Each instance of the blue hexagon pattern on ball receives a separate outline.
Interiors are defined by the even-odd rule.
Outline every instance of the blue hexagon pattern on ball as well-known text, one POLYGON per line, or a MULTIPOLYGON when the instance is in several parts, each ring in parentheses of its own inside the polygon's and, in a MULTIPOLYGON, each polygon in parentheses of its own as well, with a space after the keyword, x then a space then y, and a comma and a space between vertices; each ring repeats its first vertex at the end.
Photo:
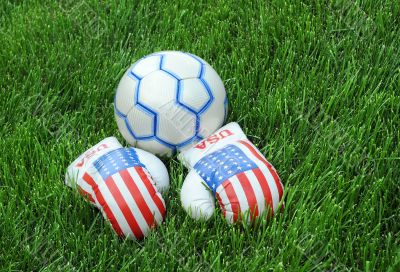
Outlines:
POLYGON ((192 54, 176 51, 163 51, 146 56, 134 63, 124 74, 118 85, 114 101, 114 107, 117 124, 121 133, 128 143, 156 154, 169 156, 180 150, 187 148, 196 142, 208 136, 221 127, 225 120, 227 109, 227 98, 223 82, 217 73, 207 62, 192 54))

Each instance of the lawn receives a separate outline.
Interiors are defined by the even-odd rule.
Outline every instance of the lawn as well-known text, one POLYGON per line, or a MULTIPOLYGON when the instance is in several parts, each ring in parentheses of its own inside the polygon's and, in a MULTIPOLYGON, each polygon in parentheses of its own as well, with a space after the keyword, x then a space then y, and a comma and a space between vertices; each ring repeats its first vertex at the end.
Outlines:
POLYGON ((79 0, 75 1, 14 1, 2 0, 0 4, 0 266, 2 271, 170 271, 209 271, 400 271, 400 191, 399 187, 400 67, 400 1, 290 1, 286 0, 250 1, 114 1, 79 0), (170 174, 171 188, 165 197, 168 211, 165 223, 141 242, 118 239, 100 213, 79 195, 63 184, 66 167, 82 152, 105 137, 115 135, 121 140, 113 115, 113 97, 118 81, 129 65, 144 55, 161 50, 180 50, 196 54, 211 64, 223 79, 229 98, 228 121, 237 121, 250 138, 277 169, 285 186, 285 210, 272 220, 257 227, 229 226, 218 213, 206 223, 192 221, 180 206, 179 192, 187 171, 176 158, 164 159, 170 174))

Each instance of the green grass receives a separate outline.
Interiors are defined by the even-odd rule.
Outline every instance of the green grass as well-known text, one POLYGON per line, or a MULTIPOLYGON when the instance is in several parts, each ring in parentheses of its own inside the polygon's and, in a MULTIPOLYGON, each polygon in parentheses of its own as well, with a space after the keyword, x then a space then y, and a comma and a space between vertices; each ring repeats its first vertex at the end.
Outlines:
POLYGON ((318 271, 400 271, 399 129, 400 125, 400 5, 398 1, 271 1, 170 1, 145 1, 141 3, 98 3, 92 0, 58 2, 49 1, 0 1, 0 267, 5 271, 135 270, 318 271), (112 103, 115 87, 126 68, 138 58, 155 51, 168 49, 192 52, 208 61, 223 78, 229 97, 229 121, 238 121, 246 133, 277 169, 285 185, 285 211, 257 229, 227 225, 218 214, 206 223, 193 222, 180 206, 179 193, 186 171, 176 158, 165 160, 170 173, 171 187, 166 197, 168 213, 164 224, 142 242, 123 241, 117 238, 97 210, 63 184, 65 169, 76 156, 105 137, 115 135, 122 140, 114 120, 112 103))

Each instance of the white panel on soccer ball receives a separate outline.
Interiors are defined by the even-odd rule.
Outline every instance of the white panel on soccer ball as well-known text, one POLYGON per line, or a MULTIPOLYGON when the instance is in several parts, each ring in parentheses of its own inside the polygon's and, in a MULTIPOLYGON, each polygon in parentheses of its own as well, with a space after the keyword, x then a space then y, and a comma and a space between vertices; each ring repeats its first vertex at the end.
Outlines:
POLYGON ((154 118, 155 118, 151 113, 147 113, 140 109, 140 108, 136 106, 131 109, 131 110, 127 115, 127 119, 129 124, 130 124, 131 129, 136 137, 140 137, 151 136, 153 135, 153 126, 154 118))
POLYGON ((140 78, 142 78, 151 73, 155 71, 159 70, 160 64, 161 56, 157 55, 151 55, 149 56, 144 58, 136 62, 131 70, 134 74, 140 78))
POLYGON ((224 115, 225 113, 223 105, 217 105, 216 103, 212 103, 209 109, 202 113, 200 117, 200 121, 199 136, 203 137, 203 138, 207 137, 223 125, 224 119, 224 115))
POLYGON ((141 80, 139 91, 139 97, 138 101, 143 105, 150 108, 156 112, 160 110, 171 102, 175 101, 176 97, 177 86, 178 82, 170 75, 160 70, 150 74, 141 80))
POLYGON ((134 146, 136 142, 135 140, 129 132, 126 126, 125 120, 117 115, 116 113, 115 116, 118 128, 124 138, 130 145, 134 146))
POLYGON ((125 73, 120 81, 118 86, 117 88, 116 101, 115 99, 117 109, 121 112, 126 115, 133 106, 134 104, 134 99, 136 91, 137 86, 139 82, 138 80, 133 78, 129 77, 127 73, 125 73))
POLYGON ((200 73, 201 67, 201 63, 194 58, 187 54, 180 52, 167 52, 163 54, 162 69, 172 73, 180 79, 198 77, 200 73))
POLYGON ((200 117, 200 127, 199 134, 203 137, 207 137, 220 127, 223 123, 225 115, 225 110, 224 105, 226 94, 224 86, 221 79, 212 67, 208 65, 204 65, 205 70, 204 73, 203 78, 211 88, 215 100, 211 103, 210 107, 203 112, 200 117))
POLYGON ((180 98, 180 102, 181 102, 197 112, 199 112, 207 103, 211 99, 204 85, 199 78, 192 78, 190 79, 186 79, 181 81, 180 98))
POLYGON ((208 83, 208 85, 211 89, 213 94, 217 99, 218 100, 222 99, 222 101, 224 101, 226 94, 225 89, 223 83, 221 79, 217 73, 210 65, 206 64, 204 67, 203 79, 208 83))
POLYGON ((188 140, 195 135, 196 131, 196 116, 185 109, 184 109, 176 104, 171 104, 166 111, 158 115, 158 125, 157 136, 161 139, 169 143, 176 145, 188 140))
POLYGON ((171 156, 173 153, 172 149, 171 149, 155 140, 147 140, 145 141, 140 141, 137 143, 137 147, 150 152, 154 154, 157 154, 163 156, 171 156))

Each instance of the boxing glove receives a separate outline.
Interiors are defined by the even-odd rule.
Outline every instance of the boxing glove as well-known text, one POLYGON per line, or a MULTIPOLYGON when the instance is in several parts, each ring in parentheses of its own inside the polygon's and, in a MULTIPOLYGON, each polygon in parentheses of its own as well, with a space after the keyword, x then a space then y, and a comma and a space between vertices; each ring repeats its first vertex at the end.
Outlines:
POLYGON ((181 152, 178 157, 190 170, 184 181, 181 191, 181 201, 184 208, 193 219, 209 219, 214 213, 216 197, 224 216, 230 224, 239 221, 250 222, 263 214, 269 216, 273 215, 277 210, 283 195, 283 186, 275 169, 264 157, 260 152, 247 138, 237 123, 229 123, 210 136, 189 149, 181 152))
POLYGON ((166 211, 165 203, 160 192, 165 192, 169 186, 169 180, 167 171, 163 163, 155 156, 145 151, 134 148, 124 148, 115 137, 110 137, 103 140, 82 154, 68 167, 65 180, 66 185, 76 189, 101 211, 103 215, 110 223, 115 232, 120 236, 128 237, 132 239, 141 239, 148 234, 149 230, 162 222, 166 211))

